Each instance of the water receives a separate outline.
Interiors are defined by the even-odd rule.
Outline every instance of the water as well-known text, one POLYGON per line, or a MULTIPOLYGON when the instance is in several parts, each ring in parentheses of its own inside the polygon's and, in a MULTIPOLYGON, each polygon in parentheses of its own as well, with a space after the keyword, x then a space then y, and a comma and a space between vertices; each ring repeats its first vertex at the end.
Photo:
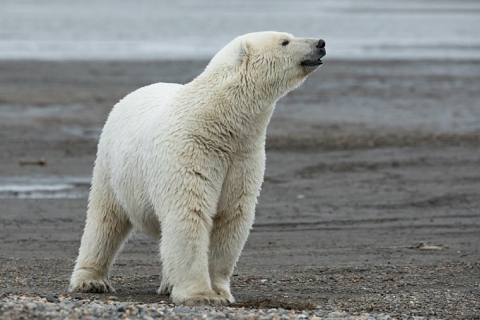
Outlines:
POLYGON ((79 112, 85 110, 85 106, 81 104, 57 105, 48 105, 44 106, 32 105, 23 106, 11 105, 6 105, 0 104, 0 113, 2 117, 7 118, 17 118, 21 117, 38 118, 44 118, 59 117, 63 115, 71 115, 72 113, 79 112))
POLYGON ((271 1, 193 1, 163 1, 151 0, 133 1, 95 0, 83 1, 55 0, 46 1, 30 0, 1 0, 0 5, 0 59, 48 59, 52 60, 83 59, 205 59, 210 57, 235 36, 249 32, 264 30, 287 31, 298 36, 324 38, 327 42, 328 58, 347 59, 480 59, 480 1, 387 0, 271 1))
POLYGON ((86 198, 88 195, 90 184, 90 177, 47 177, 41 178, 27 177, 23 178, 17 177, 0 177, 0 199, 67 199, 86 198))

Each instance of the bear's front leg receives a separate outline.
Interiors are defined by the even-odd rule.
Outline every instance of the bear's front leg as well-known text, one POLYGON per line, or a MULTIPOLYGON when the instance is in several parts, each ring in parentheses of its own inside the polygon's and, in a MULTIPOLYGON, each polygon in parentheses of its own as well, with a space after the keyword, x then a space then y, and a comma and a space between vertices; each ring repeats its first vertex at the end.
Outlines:
POLYGON ((236 302, 230 291, 230 278, 233 272, 234 268, 249 234, 250 229, 253 223, 254 209, 256 197, 243 197, 240 204, 235 208, 227 212, 221 214, 219 218, 215 219, 212 233, 209 256, 209 267, 212 287, 215 292, 231 303, 236 302))
POLYGON ((167 217, 162 223, 161 255, 163 262, 163 276, 170 284, 173 288, 171 292, 171 297, 174 303, 188 305, 202 305, 207 304, 218 305, 225 304, 226 300, 213 291, 208 270, 208 257, 209 237, 211 226, 211 218, 206 217, 201 211, 192 211, 183 213, 180 217, 167 217))
POLYGON ((172 287, 171 296, 174 303, 188 305, 219 305, 226 304, 227 300, 212 289, 208 265, 208 255, 212 222, 212 218, 215 213, 221 187, 215 188, 216 184, 202 176, 194 174, 184 179, 182 188, 178 190, 168 203, 162 203, 166 210, 162 220, 162 237, 160 245, 160 251, 163 264, 163 277, 166 281, 163 290, 172 287))
POLYGON ((230 291, 230 278, 232 274, 236 263, 247 239, 254 220, 255 205, 258 197, 263 179, 265 155, 262 149, 257 154, 249 158, 244 159, 233 164, 224 182, 218 208, 218 212, 213 222, 214 223, 212 231, 209 254, 209 268, 212 286, 213 290, 230 302, 234 302, 235 300, 230 291))

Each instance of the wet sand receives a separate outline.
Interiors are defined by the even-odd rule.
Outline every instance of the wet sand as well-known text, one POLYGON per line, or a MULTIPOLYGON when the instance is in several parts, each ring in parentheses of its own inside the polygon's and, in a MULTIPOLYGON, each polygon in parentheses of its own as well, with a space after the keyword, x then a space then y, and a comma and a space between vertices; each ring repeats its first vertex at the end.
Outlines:
MULTIPOLYGON (((256 221, 233 278, 232 290, 239 306, 252 307, 339 310, 354 314, 366 312, 451 318, 476 318, 480 312, 480 133, 477 120, 480 115, 480 62, 396 61, 326 61, 326 65, 308 79, 304 85, 280 101, 269 128, 267 143, 267 167, 265 181, 257 209, 256 221)), ((30 295, 67 294, 68 279, 76 257, 85 217, 88 182, 93 165, 99 132, 113 104, 126 94, 141 86, 159 81, 185 83, 201 72, 207 63, 199 61, 152 62, 0 62, 0 187, 70 184, 69 196, 61 197, 55 189, 37 194, 26 188, 15 191, 0 190, 0 292, 30 295), (20 159, 37 159, 44 156, 48 165, 19 165, 20 159)), ((157 244, 138 233, 126 244, 111 274, 119 299, 126 301, 152 302, 169 299, 154 293, 160 282, 161 269, 157 256, 157 244)), ((76 295, 72 298, 95 297, 106 300, 107 295, 76 295)))

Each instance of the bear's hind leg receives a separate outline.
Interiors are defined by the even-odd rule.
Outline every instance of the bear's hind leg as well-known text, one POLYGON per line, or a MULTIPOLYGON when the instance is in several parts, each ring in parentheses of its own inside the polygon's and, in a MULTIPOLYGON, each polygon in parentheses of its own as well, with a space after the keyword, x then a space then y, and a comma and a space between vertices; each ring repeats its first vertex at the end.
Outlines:
POLYGON ((82 238, 79 253, 73 273, 71 277, 69 291, 72 292, 94 292, 98 293, 107 292, 115 292, 108 280, 108 273, 116 255, 132 228, 132 224, 126 216, 122 208, 115 201, 112 193, 107 195, 105 190, 109 187, 101 186, 105 189, 99 194, 95 184, 93 184, 89 205, 85 229, 82 238))

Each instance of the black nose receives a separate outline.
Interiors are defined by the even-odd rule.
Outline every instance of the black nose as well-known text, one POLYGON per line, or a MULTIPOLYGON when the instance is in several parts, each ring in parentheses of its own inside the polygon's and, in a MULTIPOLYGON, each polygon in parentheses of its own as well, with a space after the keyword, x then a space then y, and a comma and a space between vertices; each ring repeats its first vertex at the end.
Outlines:
POLYGON ((316 46, 318 48, 325 48, 325 41, 322 39, 320 39, 316 46))

